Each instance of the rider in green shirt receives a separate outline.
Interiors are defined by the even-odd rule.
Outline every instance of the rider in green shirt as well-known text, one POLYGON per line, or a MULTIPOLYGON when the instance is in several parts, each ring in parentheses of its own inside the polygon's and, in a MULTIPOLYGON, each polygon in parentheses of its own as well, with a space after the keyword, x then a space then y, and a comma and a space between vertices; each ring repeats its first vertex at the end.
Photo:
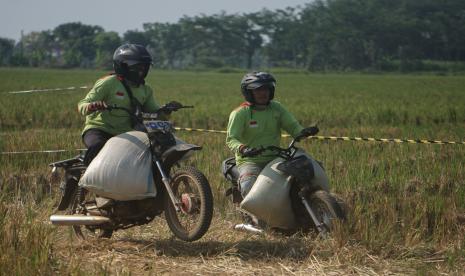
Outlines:
POLYGON ((85 97, 78 104, 78 109, 81 114, 87 117, 82 134, 83 141, 87 148, 84 164, 88 165, 110 138, 116 135, 132 130, 133 126, 129 114, 122 110, 114 110, 110 111, 106 110, 108 105, 114 105, 131 110, 139 109, 144 112, 155 112, 159 107, 153 96, 153 92, 150 86, 144 83, 152 62, 152 57, 145 47, 137 44, 124 44, 116 49, 113 56, 113 65, 115 73, 97 80, 94 86, 85 97))
MULTIPOLYGON (((111 112, 93 111, 92 105, 100 101, 104 102, 107 105, 115 105, 131 109, 130 99, 122 82, 122 78, 117 75, 109 75, 97 80, 94 86, 87 95, 87 96, 78 103, 79 112, 86 117, 85 125, 82 133, 85 134, 87 130, 94 129, 101 130, 112 135, 117 135, 132 130, 131 119, 125 111, 119 110, 112 110, 111 112)), ((157 110, 159 106, 154 99, 152 90, 148 85, 142 84, 136 87, 132 85, 130 87, 133 97, 137 99, 139 103, 143 103, 142 109, 146 112, 153 112, 157 110)))
POLYGON ((235 153, 236 161, 240 175, 239 178, 239 186, 242 196, 245 197, 252 187, 260 172, 268 162, 275 158, 270 154, 265 151, 263 154, 257 155, 257 148, 271 146, 280 146, 281 130, 284 130, 292 136, 295 137, 302 133, 314 135, 318 132, 318 127, 303 128, 291 113, 285 109, 283 105, 276 101, 273 101, 276 83, 275 79, 271 74, 264 72, 253 72, 245 75, 241 82, 241 91, 246 101, 237 108, 231 112, 228 125, 226 143, 229 148, 235 153))

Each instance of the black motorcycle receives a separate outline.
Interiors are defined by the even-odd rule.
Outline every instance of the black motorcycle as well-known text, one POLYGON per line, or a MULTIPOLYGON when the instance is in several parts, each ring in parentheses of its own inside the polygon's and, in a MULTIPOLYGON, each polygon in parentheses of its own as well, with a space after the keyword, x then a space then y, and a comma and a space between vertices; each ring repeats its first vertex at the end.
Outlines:
MULTIPOLYGON (((272 161, 263 169, 254 185, 261 185, 260 181, 268 181, 268 184, 274 182, 279 185, 284 185, 284 182, 290 182, 289 196, 292 213, 295 223, 292 228, 282 229, 276 228, 274 229, 286 233, 293 233, 297 231, 307 231, 314 227, 320 233, 324 234, 329 232, 332 227, 334 219, 345 220, 345 210, 343 202, 330 193, 327 178, 321 163, 313 159, 302 150, 296 147, 295 144, 306 136, 301 135, 293 139, 288 148, 282 148, 275 146, 263 147, 256 151, 254 155, 264 154, 264 152, 270 153, 277 158, 272 161), (269 169, 273 167, 274 173, 269 169), (262 174, 267 176, 260 178, 262 174)), ((226 192, 226 196, 231 196, 234 204, 239 207, 243 199, 238 186, 239 171, 237 169, 235 157, 231 157, 223 161, 222 166, 222 172, 225 178, 230 182, 231 186, 226 192)), ((250 219, 257 214, 245 212, 239 208, 246 221, 246 224, 242 224, 236 229, 243 229, 255 232, 262 232, 257 228, 264 225, 260 221, 267 225, 267 220, 257 215, 258 221, 250 219)), ((287 206, 280 206, 284 208, 287 206)))
POLYGON ((162 112, 171 112, 192 106, 173 105, 167 104, 154 113, 147 113, 137 112, 136 114, 125 108, 114 106, 109 106, 106 111, 119 110, 125 110, 138 125, 137 129, 145 131, 148 135, 152 157, 152 171, 157 193, 155 197, 138 200, 122 201, 101 197, 78 185, 79 181, 86 169, 84 162, 84 152, 74 158, 51 163, 52 175, 56 175, 58 169, 64 169, 64 179, 60 186, 63 192, 58 207, 58 211, 66 211, 64 215, 55 214, 50 217, 52 223, 58 225, 71 225, 78 237, 83 239, 89 236, 110 238, 114 231, 150 223, 154 218, 164 213, 169 227, 175 236, 184 241, 194 241, 200 239, 206 232, 210 225, 213 213, 213 199, 209 183, 203 173, 191 166, 183 167, 179 165, 180 160, 187 157, 188 153, 201 149, 200 146, 188 144, 176 144, 171 122, 157 120, 162 112))

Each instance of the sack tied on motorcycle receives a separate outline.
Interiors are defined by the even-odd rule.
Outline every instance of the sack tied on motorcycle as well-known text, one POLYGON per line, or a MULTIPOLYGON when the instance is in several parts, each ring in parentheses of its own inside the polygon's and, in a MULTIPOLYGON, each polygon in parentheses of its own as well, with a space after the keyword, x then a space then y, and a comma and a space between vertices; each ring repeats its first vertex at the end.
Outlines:
POLYGON ((91 191, 100 196, 122 201, 137 200, 151 197, 155 197, 157 193, 152 173, 152 160, 149 140, 146 133, 137 131, 131 131, 115 136, 108 140, 103 148, 90 164, 83 175, 80 180, 79 185, 91 191))
POLYGON ((276 168, 279 163, 284 160, 281 158, 277 158, 269 163, 261 172, 250 191, 240 204, 240 207, 246 211, 265 221, 269 227, 276 227, 284 229, 292 229, 295 225, 295 218, 292 210, 290 196, 289 198, 290 186, 290 176, 285 175, 276 168))
MULTIPOLYGON (((282 158, 276 158, 265 166, 258 177, 251 190, 243 200, 240 205, 241 208, 250 213, 265 221, 269 226, 284 229, 293 229, 296 225, 296 219, 292 208, 292 204, 290 196, 290 191, 292 183, 292 177, 278 169, 278 165, 285 160, 282 158)), ((318 189, 329 191, 329 182, 324 170, 319 163, 303 151, 299 150, 295 157, 304 155, 310 161, 314 171, 314 177, 310 180, 318 189)))

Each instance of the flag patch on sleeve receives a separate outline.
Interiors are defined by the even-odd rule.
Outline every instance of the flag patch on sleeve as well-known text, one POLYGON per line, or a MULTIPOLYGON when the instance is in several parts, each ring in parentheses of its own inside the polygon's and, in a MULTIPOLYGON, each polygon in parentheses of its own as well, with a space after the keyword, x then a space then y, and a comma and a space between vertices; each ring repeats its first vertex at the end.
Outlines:
POLYGON ((124 92, 119 91, 117 92, 116 93, 116 98, 120 99, 124 99, 124 92))

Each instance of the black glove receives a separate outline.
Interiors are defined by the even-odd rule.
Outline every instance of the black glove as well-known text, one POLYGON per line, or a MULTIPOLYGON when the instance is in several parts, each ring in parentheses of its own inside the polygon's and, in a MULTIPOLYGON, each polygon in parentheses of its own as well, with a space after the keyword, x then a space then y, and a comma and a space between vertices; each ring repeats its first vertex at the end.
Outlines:
POLYGON ((176 101, 170 101, 170 102, 166 104, 166 106, 172 109, 178 109, 183 107, 183 104, 180 103, 176 101))
POLYGON ((250 147, 244 146, 242 146, 239 151, 242 157, 252 157, 257 155, 261 153, 263 149, 250 147))
POLYGON ((305 128, 301 131, 301 135, 308 136, 312 136, 316 135, 319 131, 318 127, 317 126, 313 126, 311 127, 305 128))
POLYGON ((175 111, 183 107, 184 106, 180 103, 176 101, 170 101, 170 102, 164 105, 163 108, 165 108, 164 113, 169 114, 167 115, 171 114, 172 111, 175 111))

